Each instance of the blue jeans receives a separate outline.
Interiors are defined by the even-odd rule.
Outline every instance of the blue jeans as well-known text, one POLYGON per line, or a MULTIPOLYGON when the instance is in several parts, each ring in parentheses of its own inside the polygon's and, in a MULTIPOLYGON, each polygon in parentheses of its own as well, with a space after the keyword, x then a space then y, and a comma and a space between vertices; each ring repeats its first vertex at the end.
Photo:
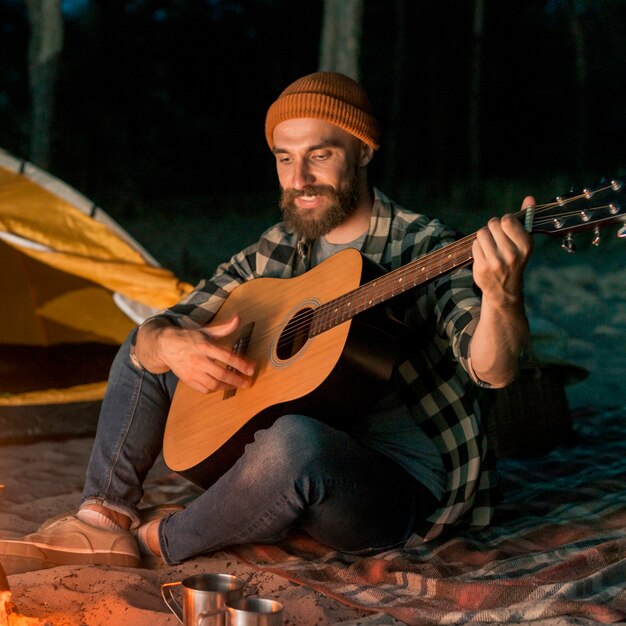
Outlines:
MULTIPOLYGON (((379 453, 361 444, 344 432, 312 418, 300 415, 284 415, 268 429, 259 431, 236 464, 186 508, 162 521, 159 533, 162 556, 168 564, 175 564, 197 555, 233 545, 251 542, 272 542, 284 537, 291 527, 302 529, 324 544, 343 551, 357 552, 401 545, 411 534, 416 522, 430 514, 436 505, 434 496, 397 464, 379 453)), ((112 366, 85 482, 82 501, 100 503, 129 516, 136 526, 138 519, 137 506, 143 495, 142 483, 161 450, 168 411, 177 380, 173 374, 154 375, 134 367, 129 358, 130 339, 122 345, 112 366)))

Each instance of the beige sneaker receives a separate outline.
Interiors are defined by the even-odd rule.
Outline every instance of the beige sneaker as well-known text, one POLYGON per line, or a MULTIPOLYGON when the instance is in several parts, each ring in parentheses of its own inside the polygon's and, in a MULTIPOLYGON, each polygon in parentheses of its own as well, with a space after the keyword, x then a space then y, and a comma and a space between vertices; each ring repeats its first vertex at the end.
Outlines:
POLYGON ((0 561, 25 559, 36 562, 43 568, 58 565, 89 564, 102 564, 126 567, 139 567, 141 561, 135 537, 128 531, 122 530, 118 531, 99 529, 82 522, 74 515, 66 515, 46 524, 44 528, 19 539, 11 540, 0 540, 0 561))
POLYGON ((143 566, 154 569, 159 567, 165 563, 161 555, 157 555, 153 554, 147 543, 147 526, 151 521, 160 520, 184 509, 183 505, 173 504, 163 504, 144 509, 139 510, 140 522, 138 527, 131 530, 136 539, 141 557, 143 566))

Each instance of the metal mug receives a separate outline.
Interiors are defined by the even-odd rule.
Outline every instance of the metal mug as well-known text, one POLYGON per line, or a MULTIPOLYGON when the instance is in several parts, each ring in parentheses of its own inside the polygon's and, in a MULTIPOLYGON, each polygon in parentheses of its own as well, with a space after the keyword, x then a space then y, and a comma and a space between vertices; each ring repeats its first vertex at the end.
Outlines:
MULTIPOLYGON (((201 615, 208 611, 222 609, 226 606, 227 602, 235 601, 243 596, 245 581, 233 575, 216 573, 205 573, 188 577, 181 581, 164 583, 161 586, 161 594, 167 606, 183 626, 196 626, 201 615), (180 586, 182 590, 182 605, 174 595, 174 588, 180 586)), ((217 612, 215 621, 210 626, 226 626, 225 614, 217 612)))
POLYGON ((226 626, 281 626, 283 607, 282 603, 272 599, 258 596, 248 596, 226 602, 225 607, 204 612, 199 615, 196 626, 208 626, 214 623, 207 621, 211 618, 226 616, 226 626))

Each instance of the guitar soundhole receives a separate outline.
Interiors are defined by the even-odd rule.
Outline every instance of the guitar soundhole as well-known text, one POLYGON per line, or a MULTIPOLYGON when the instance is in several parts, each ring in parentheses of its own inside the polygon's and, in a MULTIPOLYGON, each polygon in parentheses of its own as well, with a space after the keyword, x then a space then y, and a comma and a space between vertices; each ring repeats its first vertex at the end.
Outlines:
POLYGON ((276 354, 279 359, 285 361, 290 359, 300 351, 307 341, 309 337, 309 332, 311 325, 313 308, 306 308, 299 311, 288 323, 283 330, 276 345, 276 354))

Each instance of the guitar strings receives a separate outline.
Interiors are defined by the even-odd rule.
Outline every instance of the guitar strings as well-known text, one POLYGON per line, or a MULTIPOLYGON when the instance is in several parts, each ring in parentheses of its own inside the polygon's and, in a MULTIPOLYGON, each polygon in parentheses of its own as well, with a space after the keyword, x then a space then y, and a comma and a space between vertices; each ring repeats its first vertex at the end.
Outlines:
MULTIPOLYGON (((471 258, 465 259, 460 265, 457 261, 459 256, 463 256, 472 245, 476 235, 472 234, 434 252, 429 256, 427 264, 432 269, 428 273, 429 279, 434 277, 446 271, 450 268, 471 262, 471 258)), ((416 267, 420 267, 420 260, 416 259, 394 273, 394 278, 405 285, 404 279, 408 276, 415 273, 416 267)), ((564 201, 547 203, 533 207, 536 216, 558 206, 576 201, 585 194, 573 197, 564 201)), ((341 308, 342 301, 349 300, 354 300, 354 291, 333 300, 333 309, 341 308)), ((369 284, 380 282, 385 283, 384 277, 359 287, 364 293, 369 284)), ((381 302, 394 294, 396 290, 392 288, 388 294, 382 291, 381 302)), ((535 219, 535 223, 549 223, 555 218, 551 217, 547 219, 535 219)), ((313 314, 324 314, 324 307, 328 308, 328 303, 318 308, 313 314)), ((575 211, 563 214, 562 216, 575 215, 575 211)), ((518 216, 523 215, 527 209, 525 209, 516 214, 518 216)), ((403 287, 400 291, 405 291, 407 287, 403 287)), ((350 318, 354 314, 350 314, 346 319, 350 318)), ((361 300, 367 299, 364 295, 361 300)), ((355 308, 359 309, 358 304, 355 308)), ((297 333, 299 329, 295 329, 297 333)))
MULTIPOLYGON (((460 266, 456 261, 460 253, 466 252, 469 246, 473 244, 476 234, 461 239, 453 244, 453 252, 448 245, 436 252, 429 259, 429 266, 437 266, 434 274, 429 273, 429 279, 447 270, 451 267, 460 266), (448 257, 446 262, 442 262, 441 256, 448 257)), ((558 219, 564 218, 579 214, 579 210, 566 211, 556 215, 552 214, 546 218, 538 216, 559 206, 564 206, 589 197, 585 192, 569 198, 538 205, 533 207, 535 215, 534 225, 553 223, 558 219)), ((293 328, 292 333, 286 333, 286 341, 290 341, 293 333, 301 332, 304 326, 309 324, 311 318, 315 315, 323 315, 329 303, 302 317, 301 324, 293 328)), ((415 265, 419 265, 419 259, 417 263, 412 262, 405 266, 406 270, 395 273, 393 277, 399 277, 398 282, 403 281, 405 277, 415 271, 415 265)), ((354 293, 352 292, 333 300, 333 309, 341 309, 341 301, 346 299, 353 300, 354 293)), ((589 212, 609 208, 609 204, 585 209, 589 212)), ((355 306, 356 313, 351 312, 340 321, 342 322, 352 318, 358 312, 359 306, 355 306)), ((382 293, 380 297, 382 302, 395 294, 392 289, 388 294, 382 293)), ((613 187, 608 184, 606 187, 595 191, 597 193, 613 187)), ((515 215, 519 217, 529 209, 524 209, 515 215)), ((360 287, 359 291, 367 288, 367 284, 360 287)), ((463 262, 471 262, 470 258, 463 262)), ((380 282, 381 278, 372 283, 380 282)), ((405 287, 399 291, 406 291, 405 287)), ((367 299, 363 296, 361 300, 367 299)), ((372 298, 367 302, 371 303, 372 298)))
MULTIPOLYGON (((455 262, 461 252, 466 252, 473 244, 476 234, 472 234, 458 240, 452 244, 432 253, 429 260, 428 266, 437 266, 435 274, 429 275, 429 280, 453 267, 458 267, 471 262, 471 257, 459 264, 455 262), (447 262, 442 262, 441 257, 448 257, 447 262)), ((581 214, 580 210, 565 211, 558 214, 552 214, 547 217, 537 218, 537 216, 558 206, 564 206, 583 199, 588 200, 587 193, 582 193, 576 196, 529 207, 534 209, 535 217, 532 225, 540 225, 552 223, 559 219, 581 214)), ((282 336, 277 345, 283 346, 288 344, 310 324, 311 319, 315 316, 324 315, 331 304, 327 303, 303 315, 300 320, 282 336)), ((383 277, 360 286, 357 290, 342 295, 332 301, 332 309, 341 309, 342 302, 347 299, 351 301, 355 299, 354 294, 359 290, 367 290, 368 285, 382 281, 383 277)), ((419 263, 418 258, 397 271, 394 276, 404 283, 406 276, 413 273, 419 263)), ((358 304, 342 318, 333 322, 330 328, 350 319, 360 312, 358 304)), ((388 294, 383 292, 379 296, 381 303, 395 295, 395 290, 391 290, 388 294)), ((377 298, 369 299, 366 306, 364 302, 365 295, 361 299, 361 307, 369 308, 377 298)), ((609 208, 610 204, 584 209, 589 212, 609 208)), ((611 184, 603 188, 595 190, 593 194, 612 188, 611 184)), ((528 209, 526 208, 514 214, 518 217, 524 215, 528 209)), ((407 291, 405 286, 400 292, 407 291)), ((275 328, 268 332, 275 332, 275 328)), ((409 285, 410 288, 416 285, 409 285)))
MULTIPOLYGON (((388 292, 381 291, 376 298, 357 297, 357 292, 365 292, 374 289, 377 282, 386 286, 385 275, 359 287, 317 308, 302 312, 297 322, 290 326, 280 337, 276 347, 283 348, 291 343, 306 330, 311 328, 313 317, 330 316, 331 310, 341 309, 346 300, 361 302, 348 310, 340 320, 329 318, 329 328, 322 327, 322 332, 349 320, 361 311, 362 307, 369 308, 375 300, 380 298, 380 303, 396 295, 396 289, 392 289, 388 292)), ((456 262, 459 256, 467 255, 476 237, 475 233, 461 238, 455 242, 431 253, 428 257, 428 281, 454 267, 459 267, 472 262, 471 254, 460 263, 456 262), (432 268, 435 272, 431 273, 432 268)), ((534 211, 533 226, 553 223, 558 219, 572 216, 582 212, 578 210, 569 210, 555 215, 545 216, 540 215, 559 206, 563 207, 583 199, 588 200, 588 194, 584 192, 577 195, 523 209, 514 215, 519 218, 531 207, 534 211)), ((403 285, 397 293, 401 293, 407 290, 405 279, 413 274, 420 265, 419 257, 394 272, 394 280, 403 285)), ((258 339, 275 334, 283 325, 279 325, 265 331, 255 337, 258 339)), ((595 210, 609 208, 609 204, 585 209, 588 213, 595 210)), ((602 188, 594 190, 593 194, 614 188, 609 184, 602 188)), ((409 284, 409 289, 421 283, 409 284)), ((309 339, 308 332, 305 338, 309 339)))
MULTIPOLYGON (((539 220, 535 220, 534 223, 536 226, 537 224, 541 225, 549 223, 554 223, 554 221, 563 218, 569 217, 580 214, 580 210, 573 210, 560 213, 557 218, 552 216, 539 220)), ((595 211, 601 209, 610 209, 610 205, 606 205, 602 206, 597 206, 587 210, 589 211, 595 211)))

